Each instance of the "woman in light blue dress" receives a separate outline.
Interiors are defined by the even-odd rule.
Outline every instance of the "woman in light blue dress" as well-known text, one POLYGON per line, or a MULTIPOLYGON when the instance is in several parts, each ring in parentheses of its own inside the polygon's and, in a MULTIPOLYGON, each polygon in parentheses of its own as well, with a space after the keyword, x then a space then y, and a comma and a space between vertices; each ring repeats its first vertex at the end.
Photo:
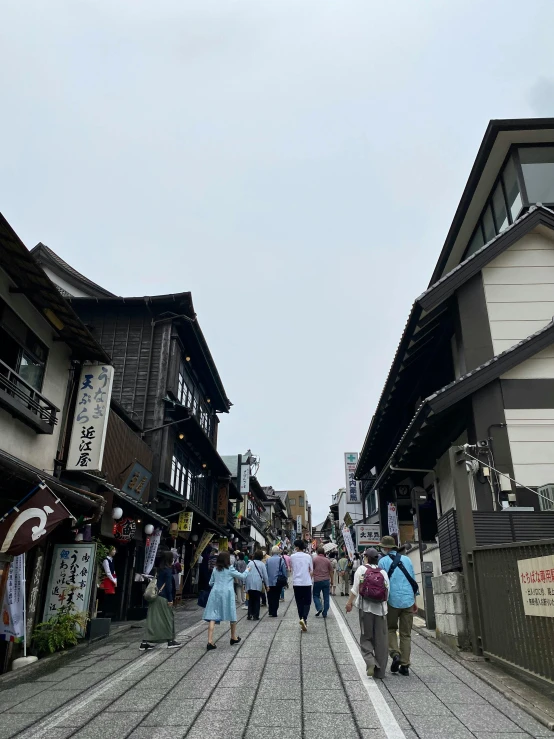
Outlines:
POLYGON ((248 575, 248 571, 241 573, 230 565, 230 555, 228 551, 219 552, 210 580, 211 590, 202 620, 209 621, 207 650, 217 649, 213 639, 215 624, 225 620, 230 622, 231 634, 230 645, 238 644, 241 640, 236 634, 236 620, 237 622, 234 584, 235 580, 245 581, 248 575))

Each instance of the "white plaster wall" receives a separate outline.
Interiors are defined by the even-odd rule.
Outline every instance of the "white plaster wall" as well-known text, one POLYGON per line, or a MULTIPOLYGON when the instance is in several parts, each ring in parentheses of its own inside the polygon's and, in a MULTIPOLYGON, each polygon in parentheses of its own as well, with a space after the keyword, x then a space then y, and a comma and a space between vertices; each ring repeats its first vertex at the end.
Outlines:
POLYGON ((505 409, 508 436, 514 469, 514 475, 517 482, 532 487, 554 483, 554 409, 505 409))
MULTIPOLYGON (((526 235, 506 250, 482 270, 486 302, 495 356, 529 336, 549 323, 554 315, 554 238, 551 232, 545 229, 538 229, 526 235)), ((554 372, 554 360, 550 365, 554 372)))
MULTIPOLYGON (((62 411, 65 400, 70 366, 70 350, 64 343, 53 341, 54 332, 48 323, 28 300, 22 294, 10 294, 9 289, 11 281, 4 271, 0 269, 0 296, 34 332, 48 348, 48 357, 43 385, 41 393, 62 411)), ((60 417, 52 435, 38 434, 31 428, 17 419, 12 418, 8 412, 0 408, 0 449, 38 468, 49 472, 53 471, 60 430, 60 417)))

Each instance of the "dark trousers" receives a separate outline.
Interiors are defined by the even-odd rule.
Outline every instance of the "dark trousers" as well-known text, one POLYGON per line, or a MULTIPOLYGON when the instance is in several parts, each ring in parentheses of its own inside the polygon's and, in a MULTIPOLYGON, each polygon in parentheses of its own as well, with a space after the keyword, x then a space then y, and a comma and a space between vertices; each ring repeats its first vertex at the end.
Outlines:
POLYGON ((262 590, 261 595, 261 603, 263 606, 267 606, 267 600, 266 591, 264 590, 262 590))
POLYGON ((259 619, 260 613, 260 609, 261 591, 255 590, 248 590, 248 616, 254 619, 259 619))
POLYGON ((308 617, 310 609, 312 597, 312 586, 293 586, 294 594, 298 612, 299 618, 306 621, 308 617))
POLYGON ((279 605, 280 589, 276 586, 271 586, 268 590, 267 596, 268 600, 268 611, 269 615, 273 616, 277 616, 278 609, 279 605))

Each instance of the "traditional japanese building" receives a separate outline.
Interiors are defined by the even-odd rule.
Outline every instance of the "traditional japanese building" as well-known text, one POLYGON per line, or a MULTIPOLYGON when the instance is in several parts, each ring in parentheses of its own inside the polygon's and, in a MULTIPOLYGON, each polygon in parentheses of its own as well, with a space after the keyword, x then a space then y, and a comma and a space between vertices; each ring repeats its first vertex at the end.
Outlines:
POLYGON ((218 538, 233 537, 229 522, 218 522, 218 503, 234 494, 229 487, 230 473, 217 451, 218 413, 227 413, 231 406, 210 351, 199 324, 190 293, 134 297, 120 297, 113 295, 74 270, 49 248, 40 243, 32 253, 56 282, 93 335, 111 356, 114 369, 112 398, 127 423, 152 452, 151 475, 147 494, 142 499, 151 509, 171 521, 171 536, 162 542, 162 546, 177 546, 182 557, 185 575, 184 592, 191 589, 194 575, 188 568, 196 547, 206 531, 218 538), (179 516, 185 512, 193 513, 186 520, 179 516))

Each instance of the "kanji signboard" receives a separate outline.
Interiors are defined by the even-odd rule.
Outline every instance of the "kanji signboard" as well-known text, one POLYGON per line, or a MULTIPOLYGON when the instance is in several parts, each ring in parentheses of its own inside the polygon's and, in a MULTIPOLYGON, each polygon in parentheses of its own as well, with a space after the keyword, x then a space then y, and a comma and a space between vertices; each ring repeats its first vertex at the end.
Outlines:
POLYGON ((346 487, 346 497, 347 503, 361 503, 359 480, 358 482, 355 478, 355 472, 358 461, 358 453, 345 453, 345 465, 346 487))
POLYGON ((190 532, 192 529, 193 515, 193 511, 184 511, 179 514, 178 521, 178 532, 190 532))
POLYGON ((218 524, 222 526, 226 526, 228 521, 228 507, 229 503, 228 484, 225 482, 220 482, 218 488, 217 508, 216 519, 218 524))
POLYGON ((356 524, 355 527, 357 544, 359 548, 361 547, 365 548, 378 545, 381 539, 381 528, 379 523, 373 524, 369 524, 356 524))
POLYGON ((66 470, 101 470, 102 464, 113 382, 113 367, 106 365, 87 365, 83 367, 80 377, 71 434, 71 439, 66 470))
POLYGON ((518 560, 518 569, 525 616, 554 617, 554 555, 518 560))
POLYGON ((95 549, 97 544, 93 543, 58 544, 54 545, 49 581, 46 596, 43 621, 46 621, 56 615, 61 607, 72 605, 77 612, 88 612, 91 589, 96 573, 95 549))

